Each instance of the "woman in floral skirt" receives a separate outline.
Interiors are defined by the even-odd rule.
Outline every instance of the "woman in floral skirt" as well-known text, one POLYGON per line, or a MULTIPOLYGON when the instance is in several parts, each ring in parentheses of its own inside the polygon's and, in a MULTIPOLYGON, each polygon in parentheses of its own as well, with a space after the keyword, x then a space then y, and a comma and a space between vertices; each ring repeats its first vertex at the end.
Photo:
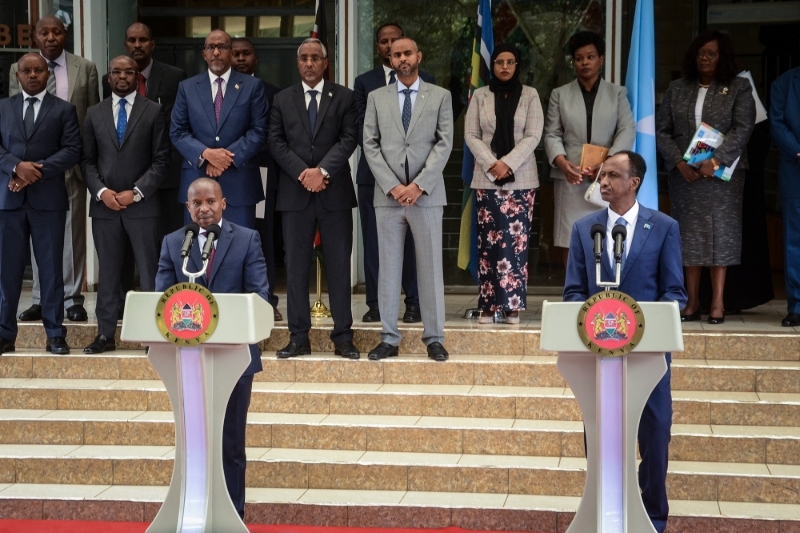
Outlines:
POLYGON ((471 186, 475 191, 477 215, 480 294, 479 305, 481 312, 479 323, 491 323, 496 310, 504 310, 506 323, 519 324, 519 312, 526 309, 528 246, 535 194, 539 184, 534 151, 541 138, 543 127, 543 112, 537 91, 519 82, 520 54, 515 45, 503 44, 495 47, 491 59, 492 77, 489 85, 478 89, 473 94, 466 117, 465 128, 466 143, 475 157, 475 167, 471 186))

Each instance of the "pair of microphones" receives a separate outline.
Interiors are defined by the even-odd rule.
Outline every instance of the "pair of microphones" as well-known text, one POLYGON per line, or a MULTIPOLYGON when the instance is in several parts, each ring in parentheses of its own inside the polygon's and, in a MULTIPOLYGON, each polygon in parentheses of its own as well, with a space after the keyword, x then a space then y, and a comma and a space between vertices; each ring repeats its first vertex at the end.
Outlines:
MULTIPOLYGON (((182 258, 186 258, 189 254, 194 240, 200 233, 200 228, 197 223, 191 222, 184 228, 185 234, 180 254, 182 258)), ((206 236, 206 240, 201 253, 201 258, 204 262, 207 260, 213 248, 214 243, 217 239, 220 233, 221 229, 218 224, 213 224, 205 228, 206 236)))
POLYGON ((622 257, 624 249, 624 245, 627 235, 627 230, 625 226, 618 224, 612 227, 612 237, 614 244, 614 248, 613 253, 616 265, 615 272, 615 281, 611 282, 602 282, 601 267, 603 251, 603 246, 606 234, 606 225, 602 224, 596 224, 591 227, 591 235, 593 242, 593 250, 596 266, 596 285, 607 290, 618 287, 621 283, 622 257))

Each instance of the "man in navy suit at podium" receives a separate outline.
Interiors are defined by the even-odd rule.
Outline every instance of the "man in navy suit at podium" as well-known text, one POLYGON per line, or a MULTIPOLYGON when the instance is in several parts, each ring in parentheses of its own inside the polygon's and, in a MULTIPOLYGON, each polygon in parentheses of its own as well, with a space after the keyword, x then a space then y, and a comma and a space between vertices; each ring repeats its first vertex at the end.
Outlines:
MULTIPOLYGON (((583 302, 602 289, 597 286, 591 227, 601 223, 606 229, 606 233, 602 263, 603 281, 614 280, 612 228, 616 225, 624 225, 628 234, 624 243, 621 279, 618 290, 627 294, 639 302, 677 301, 681 309, 686 304, 687 296, 684 286, 680 237, 677 221, 664 214, 639 205, 636 196, 646 172, 646 163, 639 154, 623 150, 606 160, 600 180, 602 198, 609 203, 609 207, 585 217, 575 223, 572 231, 563 300, 567 302, 583 302)), ((639 469, 639 483, 645 508, 656 530, 661 533, 665 530, 669 511, 666 488, 668 455, 672 418, 672 401, 670 389, 670 371, 671 355, 666 353, 668 370, 648 399, 641 418, 638 433, 639 449, 642 459, 639 469)))
MULTIPOLYGON (((202 231, 213 224, 220 225, 221 231, 210 256, 206 275, 196 279, 197 283, 206 287, 213 293, 256 293, 267 302, 269 297, 266 263, 263 255, 258 232, 242 227, 223 219, 223 212, 226 208, 226 201, 219 183, 209 178, 200 178, 191 183, 187 192, 187 207, 193 221, 200 226, 201 234, 193 243, 187 270, 194 272, 202 270, 201 249, 206 239, 202 231)), ((246 424, 254 374, 262 370, 259 347, 253 344, 250 348, 251 362, 234 388, 228 403, 223 428, 223 467, 228 490, 239 516, 244 518, 246 456, 245 451, 246 424)), ((182 271, 183 260, 180 254, 185 230, 179 230, 166 236, 162 245, 156 281, 156 291, 164 291, 176 283, 189 281, 182 271)))

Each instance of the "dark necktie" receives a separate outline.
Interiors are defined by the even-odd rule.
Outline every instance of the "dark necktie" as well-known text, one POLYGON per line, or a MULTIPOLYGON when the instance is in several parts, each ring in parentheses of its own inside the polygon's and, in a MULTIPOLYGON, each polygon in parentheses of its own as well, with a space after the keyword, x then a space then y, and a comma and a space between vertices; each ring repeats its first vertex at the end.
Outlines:
POLYGON ((389 77, 388 85, 390 85, 396 83, 396 74, 395 70, 390 70, 389 77))
POLYGON ((142 96, 142 97, 146 97, 146 79, 142 73, 138 73, 138 85, 137 90, 138 94, 142 96))
MULTIPOLYGON (((212 267, 215 254, 216 246, 214 245, 211 250, 209 254, 208 259, 206 271, 206 280, 210 280, 211 275, 212 271, 212 267)), ((203 229, 200 234, 207 238, 207 232, 203 229)))
POLYGON ((50 61, 48 62, 49 76, 47 81, 46 88, 47 92, 53 95, 57 96, 57 89, 56 84, 55 69, 58 65, 56 62, 50 61))
POLYGON ((25 99, 28 104, 23 119, 26 137, 30 137, 33 131, 35 122, 35 115, 34 104, 38 99, 34 97, 29 97, 25 99))
MULTIPOLYGON (((626 250, 627 238, 626 241, 623 241, 621 260, 620 265, 623 270, 626 260, 626 250)), ((620 225, 627 228, 627 222, 623 217, 619 217, 614 225, 620 225)))
POLYGON ((402 113, 402 121, 405 133, 407 133, 409 127, 412 114, 412 108, 411 97, 412 89, 404 89, 401 91, 405 96, 402 113))
POLYGON ((313 90, 307 91, 310 96, 310 99, 308 107, 308 116, 311 129, 312 133, 315 131, 315 127, 318 113, 318 106, 316 96, 319 92, 319 91, 313 90))
POLYGON ((222 85, 223 79, 219 76, 216 81, 217 85, 218 83, 217 93, 214 100, 214 107, 216 122, 218 125, 219 121, 223 103, 223 94, 222 85))
POLYGON ((117 122, 117 130, 118 142, 120 146, 122 143, 127 125, 127 117, 126 108, 127 100, 123 99, 120 99, 119 104, 119 110, 117 122))

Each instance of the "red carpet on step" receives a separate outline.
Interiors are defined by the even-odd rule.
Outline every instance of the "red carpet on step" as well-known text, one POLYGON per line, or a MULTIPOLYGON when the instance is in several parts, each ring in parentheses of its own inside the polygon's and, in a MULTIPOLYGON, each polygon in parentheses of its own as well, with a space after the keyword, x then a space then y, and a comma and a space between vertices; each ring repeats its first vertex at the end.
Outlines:
MULTIPOLYGON (((144 533, 149 524, 145 523, 113 522, 60 521, 52 520, 0 520, 0 533, 144 533)), ((251 533, 400 533, 488 533, 484 531, 476 532, 455 527, 451 527, 440 529, 386 528, 321 527, 313 526, 278 525, 247 525, 251 533)))

